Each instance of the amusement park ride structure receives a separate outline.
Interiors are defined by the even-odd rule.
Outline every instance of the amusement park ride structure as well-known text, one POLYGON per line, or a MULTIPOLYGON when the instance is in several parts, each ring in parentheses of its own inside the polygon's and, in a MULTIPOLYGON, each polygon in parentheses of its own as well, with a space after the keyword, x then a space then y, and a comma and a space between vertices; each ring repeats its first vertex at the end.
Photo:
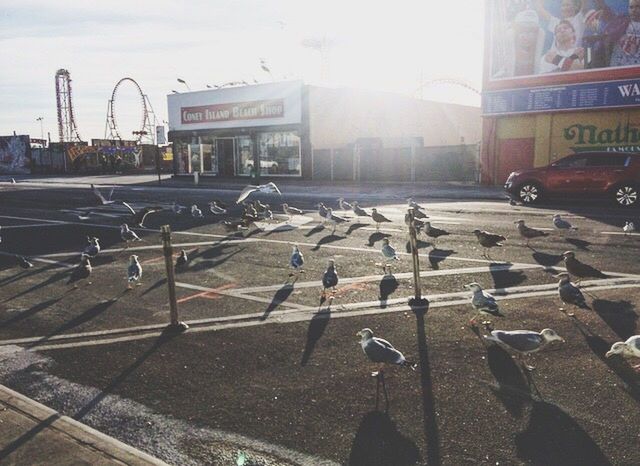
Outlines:
POLYGON ((117 123, 115 109, 118 90, 123 83, 128 82, 132 83, 139 95, 142 112, 142 119, 140 129, 132 132, 138 144, 155 144, 155 139, 156 117, 147 95, 143 93, 142 89, 136 81, 128 76, 118 81, 115 86, 108 104, 105 128, 105 139, 114 140, 122 140, 122 138, 117 123))
POLYGON ((56 73, 55 78, 58 124, 59 139, 60 143, 68 143, 81 142, 81 138, 78 132, 73 112, 71 79, 69 71, 65 69, 59 69, 56 73))

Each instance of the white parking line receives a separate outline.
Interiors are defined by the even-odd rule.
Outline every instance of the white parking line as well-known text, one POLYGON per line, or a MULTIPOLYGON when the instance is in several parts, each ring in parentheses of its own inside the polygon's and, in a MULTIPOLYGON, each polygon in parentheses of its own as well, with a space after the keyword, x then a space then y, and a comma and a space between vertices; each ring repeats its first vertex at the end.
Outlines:
MULTIPOLYGON (((70 269, 75 268, 75 265, 71 265, 66 263, 52 260, 45 258, 41 256, 27 256, 30 261, 46 263, 51 264, 64 268, 70 269)), ((0 252, 0 256, 12 257, 16 258, 20 257, 20 255, 9 253, 4 252, 0 252)))

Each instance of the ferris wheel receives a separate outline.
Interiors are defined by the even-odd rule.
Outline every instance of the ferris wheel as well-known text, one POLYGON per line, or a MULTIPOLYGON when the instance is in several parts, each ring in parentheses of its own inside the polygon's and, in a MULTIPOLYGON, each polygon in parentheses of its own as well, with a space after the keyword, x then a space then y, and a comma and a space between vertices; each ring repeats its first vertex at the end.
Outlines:
POLYGON ((154 111, 148 98, 139 85, 135 80, 129 77, 125 77, 117 82, 112 92, 111 97, 108 103, 107 116, 105 128, 105 139, 116 140, 123 140, 117 122, 115 109, 117 104, 118 90, 126 83, 130 83, 133 87, 139 99, 139 103, 142 117, 139 129, 132 132, 138 144, 144 143, 155 144, 155 130, 156 120, 154 111))

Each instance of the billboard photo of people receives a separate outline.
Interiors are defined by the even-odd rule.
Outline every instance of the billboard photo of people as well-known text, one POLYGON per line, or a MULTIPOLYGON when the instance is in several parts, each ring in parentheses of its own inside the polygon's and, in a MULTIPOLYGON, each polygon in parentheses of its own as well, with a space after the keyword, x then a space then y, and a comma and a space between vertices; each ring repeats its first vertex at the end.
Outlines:
POLYGON ((490 42, 490 61, 489 78, 493 80, 558 73, 576 72, 595 69, 640 66, 640 0, 489 0, 490 42))

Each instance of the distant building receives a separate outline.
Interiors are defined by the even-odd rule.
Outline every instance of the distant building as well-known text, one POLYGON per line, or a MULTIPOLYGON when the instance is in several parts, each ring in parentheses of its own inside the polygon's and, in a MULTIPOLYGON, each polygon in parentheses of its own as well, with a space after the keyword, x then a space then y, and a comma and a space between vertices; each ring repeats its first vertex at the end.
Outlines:
POLYGON ((473 178, 480 138, 480 108, 425 101, 395 94, 347 89, 335 89, 305 85, 300 80, 191 92, 168 95, 169 139, 174 145, 174 170, 176 174, 189 174, 197 171, 205 175, 225 177, 249 176, 254 166, 259 166, 263 177, 290 177, 306 179, 376 180, 417 180, 438 177, 473 178), (450 164, 441 162, 447 158, 450 164))

